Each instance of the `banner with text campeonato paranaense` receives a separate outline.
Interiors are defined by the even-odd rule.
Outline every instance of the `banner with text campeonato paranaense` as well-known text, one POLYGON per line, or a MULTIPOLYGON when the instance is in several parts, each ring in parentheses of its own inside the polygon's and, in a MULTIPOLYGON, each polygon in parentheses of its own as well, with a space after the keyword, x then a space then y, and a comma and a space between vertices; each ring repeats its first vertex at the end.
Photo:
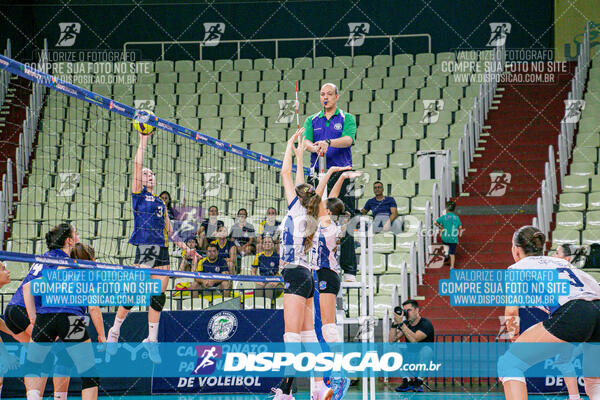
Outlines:
MULTIPOLYGON (((283 310, 209 310, 207 311, 174 311, 162 316, 159 331, 159 342, 185 342, 208 343, 213 342, 221 346, 216 347, 224 353, 228 351, 251 352, 253 343, 281 342, 284 331, 283 310), (228 348, 227 342, 235 343, 235 348, 228 348)), ((171 366, 182 373, 181 378, 152 378, 152 394, 165 394, 176 393, 180 394, 209 393, 267 393, 280 382, 280 378, 266 377, 255 377, 238 375, 229 377, 211 375, 210 367, 204 368, 193 362, 184 362, 171 366)), ((202 352, 211 352, 211 346, 197 346, 198 358, 203 356, 202 352)), ((223 361, 225 354, 215 355, 218 363, 223 361)))

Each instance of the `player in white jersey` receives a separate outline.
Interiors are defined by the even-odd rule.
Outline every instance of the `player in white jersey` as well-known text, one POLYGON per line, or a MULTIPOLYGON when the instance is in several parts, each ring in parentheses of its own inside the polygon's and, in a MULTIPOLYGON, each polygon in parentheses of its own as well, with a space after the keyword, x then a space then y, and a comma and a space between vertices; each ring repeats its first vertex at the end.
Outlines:
MULTIPOLYGON (((329 198, 322 201, 319 207, 319 223, 311 252, 311 268, 316 269, 317 285, 319 289, 319 302, 322 326, 322 334, 327 343, 338 343, 342 341, 339 337, 335 322, 336 308, 336 300, 340 287, 341 280, 339 274, 341 270, 339 263, 339 241, 343 233, 343 227, 340 223, 342 217, 348 216, 345 211, 344 203, 337 197, 346 178, 357 177, 357 172, 346 171, 342 174, 332 189, 329 198)), ((329 391, 333 391, 333 399, 338 400, 342 398, 349 385, 349 380, 343 378, 335 381, 335 385, 327 386, 320 377, 315 378, 316 388, 313 394, 313 400, 320 400, 329 396, 329 391)), ((318 195, 322 197, 324 189, 320 184, 316 191, 318 195)), ((331 168, 327 173, 326 180, 332 175, 333 171, 331 168)))
MULTIPOLYGON (((313 310, 314 281, 308 258, 308 254, 312 248, 314 237, 318 222, 319 210, 321 199, 314 187, 305 183, 302 162, 304 149, 303 128, 301 128, 288 140, 281 171, 281 176, 289 211, 281 223, 280 260, 281 274, 284 280, 284 295, 283 300, 285 332, 283 341, 287 343, 310 342, 318 342, 314 329, 313 310), (297 168, 295 185, 292 179, 292 153, 296 154, 297 168), (294 145, 297 140, 299 145, 294 145)), ((294 398, 291 394, 293 377, 287 377, 282 380, 279 388, 274 389, 275 395, 274 400, 289 400, 294 398)), ((319 192, 323 194, 328 178, 319 183, 319 192)), ((332 172, 340 171, 348 168, 333 167, 332 172)), ((332 392, 324 399, 330 400, 332 392)))
MULTIPOLYGON (((545 243, 545 235, 534 226, 524 226, 515 232, 513 236, 512 253, 515 263, 507 269, 547 269, 556 270, 560 279, 569 281, 569 293, 558 297, 558 305, 546 308, 550 318, 532 326, 519 336, 518 306, 507 306, 505 312, 508 328, 516 342, 562 343, 600 342, 600 285, 589 274, 572 266, 568 261, 543 255, 545 243)), ((509 351, 498 360, 498 367, 503 375, 500 379, 503 383, 506 399, 527 399, 527 390, 524 374, 525 370, 555 354, 517 354, 513 351, 509 351)), ((593 400, 600 400, 600 377, 584 377, 587 395, 593 400)), ((584 372, 593 358, 588 354, 584 355, 584 372)))

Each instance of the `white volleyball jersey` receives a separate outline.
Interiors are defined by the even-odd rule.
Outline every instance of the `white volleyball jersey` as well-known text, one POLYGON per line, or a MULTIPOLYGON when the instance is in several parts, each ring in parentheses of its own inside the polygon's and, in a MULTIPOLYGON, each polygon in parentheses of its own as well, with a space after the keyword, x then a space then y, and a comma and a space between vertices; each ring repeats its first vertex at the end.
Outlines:
POLYGON ((582 300, 591 301, 600 299, 600 284, 591 276, 587 273, 575 267, 567 261, 559 258, 546 256, 530 256, 522 259, 518 262, 508 267, 508 269, 546 269, 557 270, 559 275, 559 280, 569 280, 569 294, 560 296, 558 300, 559 305, 549 306, 547 310, 551 314, 564 304, 572 300, 582 300))
POLYGON ((327 268, 339 273, 341 270, 338 259, 339 257, 339 251, 338 240, 342 231, 339 226, 332 222, 329 226, 325 227, 319 224, 313 243, 313 247, 311 253, 311 268, 316 269, 327 268))
POLYGON ((280 250, 280 259, 283 264, 295 264, 310 268, 307 255, 305 251, 304 246, 306 235, 307 215, 306 210, 301 204, 297 196, 288 207, 288 212, 280 225, 281 229, 280 250))

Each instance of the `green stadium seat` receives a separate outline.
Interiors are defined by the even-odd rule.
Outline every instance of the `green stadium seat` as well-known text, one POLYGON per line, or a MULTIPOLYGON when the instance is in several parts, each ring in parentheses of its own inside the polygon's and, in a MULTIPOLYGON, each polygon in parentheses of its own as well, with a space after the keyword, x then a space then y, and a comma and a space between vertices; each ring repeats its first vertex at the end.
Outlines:
POLYGON ((197 92, 195 83, 180 83, 176 84, 175 89, 176 94, 194 94, 197 92))
POLYGON ((372 99, 372 90, 368 89, 358 89, 352 91, 352 101, 365 101, 370 102, 372 99))
POLYGON ((163 95, 174 94, 174 84, 172 83, 157 83, 155 86, 155 91, 156 95, 160 98, 163 95))
POLYGON ((416 192, 416 186, 414 181, 410 180, 405 180, 397 179, 392 182, 391 196, 406 197, 410 198, 415 196, 416 192))
POLYGON ((233 70, 233 61, 229 59, 224 59, 226 60, 216 60, 214 63, 214 70, 217 71, 229 71, 233 70))
MULTIPOLYGON (((408 153, 402 153, 396 152, 389 155, 389 168, 400 168, 404 169, 409 168, 413 166, 412 154, 408 153)), ((394 174, 397 174, 397 171, 393 171, 394 174)))
POLYGON ((407 138, 403 138, 395 141, 395 152, 408 153, 416 153, 417 149, 417 140, 415 139, 407 138))
POLYGON ((580 232, 576 230, 568 229, 557 229, 552 232, 552 248, 554 249, 560 245, 565 244, 581 245, 580 238, 580 232))
MULTIPOLYGON (((287 70, 292 69, 292 59, 290 58, 275 58, 273 61, 273 68, 281 70, 287 70)), ((311 66, 312 68, 312 64, 311 62, 311 66)))
POLYGON ((590 177, 591 179, 591 192, 600 192, 600 175, 595 175, 590 177))
POLYGON ((415 60, 415 64, 418 65, 430 65, 435 64, 435 54, 433 53, 420 53, 416 55, 415 60))
POLYGON ((200 120, 200 129, 203 130, 220 130, 221 128, 221 118, 203 118, 201 119, 200 120))
POLYGON ((576 162, 578 163, 573 162, 570 166, 570 175, 580 176, 583 177, 587 177, 591 176, 595 174, 595 166, 593 162, 576 162))
POLYGON ((194 71, 194 61, 190 60, 177 60, 179 61, 175 61, 174 68, 175 71, 181 73, 185 73, 194 71))
POLYGON ((442 89, 442 97, 445 99, 449 98, 457 100, 462 98, 463 97, 464 89, 461 87, 453 86, 451 87, 446 87, 442 89))
MULTIPOLYGON (((411 118, 409 118, 406 125, 402 127, 402 139, 423 139, 425 136, 425 125, 418 122, 418 120, 415 122, 411 122, 411 118)), ((410 113, 409 116, 413 117, 418 116, 417 113, 410 113)))
POLYGON ((570 229, 583 230, 583 213, 574 211, 568 211, 566 212, 558 212, 556 215, 556 229, 570 229))
POLYGON ((600 192, 593 192, 588 194, 588 204, 587 209, 590 210, 600 210, 600 192))
POLYGON ((420 88, 420 93, 419 97, 422 99, 432 100, 436 100, 440 99, 441 95, 441 91, 439 87, 426 87, 421 89, 420 88))
POLYGON ((237 93, 224 93, 222 94, 222 98, 221 100, 222 104, 241 104, 241 94, 237 93))
POLYGON ((412 65, 413 63, 413 55, 411 54, 398 54, 394 56, 394 65, 412 65))
POLYGON ((340 68, 344 69, 351 68, 353 65, 353 58, 350 56, 335 56, 333 60, 333 67, 336 68, 340 68))
POLYGON ((373 58, 373 65, 378 66, 382 66, 386 67, 394 65, 393 64, 393 60, 392 56, 388 55, 378 55, 373 58))
POLYGON ((584 147, 584 148, 588 147, 592 147, 596 148, 600 147, 600 135, 596 133, 586 133, 580 132, 575 137, 576 143, 578 148, 584 147))
MULTIPOLYGON (((585 210, 586 206, 586 195, 582 193, 561 193, 559 196, 559 211, 581 211, 585 210)), ((598 206, 600 209, 600 201, 598 206)), ((600 195, 600 191, 598 194, 600 195)))
POLYGON ((428 65, 414 65, 409 67, 409 75, 415 77, 419 77, 424 79, 430 75, 430 66, 428 65))
POLYGON ((155 64, 155 72, 161 73, 162 72, 173 72, 174 70, 174 65, 173 61, 163 60, 161 61, 157 61, 155 64))
POLYGON ((314 68, 316 69, 305 70, 305 74, 304 79, 307 80, 320 80, 324 77, 322 68, 314 68))
POLYGON ((600 229, 587 229, 582 232, 582 239, 581 244, 584 245, 590 245, 594 243, 600 243, 600 229))
POLYGON ((368 55, 361 55, 359 56, 355 56, 353 60, 353 65, 356 67, 368 67, 372 65, 372 57, 368 55))
POLYGON ((371 67, 367 68, 367 75, 368 77, 379 78, 386 76, 387 76, 387 67, 383 66, 373 66, 375 67, 371 67))
POLYGON ((361 89, 361 79, 358 77, 348 77, 350 78, 342 79, 341 83, 341 87, 340 89, 345 92, 352 90, 356 90, 361 89))
POLYGON ((375 92, 375 101, 378 102, 382 102, 386 103, 389 102, 393 102, 396 98, 396 93, 395 89, 381 89, 376 91, 375 92))
POLYGON ((586 224, 586 229, 600 229, 600 211, 588 211, 585 216, 586 224))
MULTIPOLYGON (((313 68, 313 59, 308 57, 299 57, 294 59, 294 69, 304 69, 304 70, 313 68)), ((317 67, 317 65, 314 66, 317 67)))
MULTIPOLYGON (((383 88, 388 89, 399 89, 403 87, 404 82, 404 78, 399 76, 389 76, 391 77, 383 78, 383 88)), ((364 86, 364 81, 363 83, 363 88, 364 86)), ((370 79, 372 78, 367 78, 370 79)))
POLYGON ((270 70, 264 70, 262 73, 262 80, 265 81, 280 81, 282 78, 282 74, 280 70, 268 69, 270 70))
POLYGON ((178 73, 174 72, 162 72, 158 74, 158 83, 177 83, 178 81, 178 73))
POLYGON ((585 193, 589 192, 589 178, 582 176, 575 176, 571 175, 564 178, 564 184, 561 190, 565 193, 574 192, 585 193))
POLYGON ((372 90, 377 90, 382 88, 382 79, 378 77, 372 77, 367 78, 363 78, 362 81, 362 87, 363 89, 372 90))
POLYGON ((279 88, 279 81, 261 81, 260 83, 259 81, 258 91, 262 93, 277 92, 279 88))
POLYGON ((388 75, 389 77, 393 77, 400 78, 409 76, 409 66, 405 65, 394 65, 393 67, 389 67, 388 75))
POLYGON ((214 68, 214 64, 212 60, 196 60, 194 63, 194 70, 197 72, 202 72, 213 71, 214 68))
POLYGON ((429 124, 426 128, 426 132, 427 138, 432 138, 443 139, 447 138, 449 134, 448 129, 448 125, 442 124, 429 124))
POLYGON ((326 68, 324 69, 332 68, 332 61, 331 57, 323 56, 319 56, 321 57, 315 57, 314 60, 314 68, 326 68))
POLYGON ((241 71, 248 71, 253 69, 253 61, 250 59, 238 59, 234 61, 234 70, 241 71))
POLYGON ((373 246, 373 251, 377 253, 387 254, 394 252, 394 239, 395 239, 393 234, 389 232, 384 232, 382 233, 378 233, 374 235, 372 240, 373 246))
POLYGON ((456 54, 452 52, 442 52, 437 54, 436 59, 436 63, 439 64, 443 62, 452 62, 456 60, 456 54))
POLYGON ((584 148, 575 147, 573 150, 573 157, 572 162, 575 163, 585 162, 586 163, 596 163, 598 160, 597 153, 597 149, 592 147, 582 147, 584 148))
POLYGON ((441 150, 442 148, 442 143, 441 139, 431 138, 428 138, 420 140, 419 145, 419 150, 423 151, 424 150, 441 150))
POLYGON ((241 78, 242 82, 239 83, 241 83, 244 81, 254 81, 256 82, 261 80, 261 72, 256 70, 249 70, 245 71, 242 71, 241 78))
POLYGON ((414 214, 425 214, 426 210, 426 205, 428 201, 431 206, 432 202, 432 199, 430 195, 426 197, 415 197, 411 199, 411 213, 414 214))
POLYGON ((421 88, 424 86, 425 82, 423 77, 415 76, 409 76, 404 79, 404 88, 412 88, 416 89, 417 88, 421 88))
POLYGON ((413 232, 403 232, 396 235, 396 249, 398 252, 405 253, 409 252, 412 244, 414 243, 416 245, 418 238, 417 234, 413 232))
POLYGON ((238 92, 242 93, 257 92, 258 86, 256 81, 242 81, 238 83, 238 92))

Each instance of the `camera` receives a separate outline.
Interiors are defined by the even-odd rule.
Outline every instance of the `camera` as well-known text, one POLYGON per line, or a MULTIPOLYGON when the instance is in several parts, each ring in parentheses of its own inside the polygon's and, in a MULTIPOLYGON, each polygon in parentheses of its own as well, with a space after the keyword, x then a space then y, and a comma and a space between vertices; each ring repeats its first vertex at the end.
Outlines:
POLYGON ((408 317, 408 316, 405 310, 404 310, 402 306, 396 306, 394 309, 394 313, 400 316, 408 317))

